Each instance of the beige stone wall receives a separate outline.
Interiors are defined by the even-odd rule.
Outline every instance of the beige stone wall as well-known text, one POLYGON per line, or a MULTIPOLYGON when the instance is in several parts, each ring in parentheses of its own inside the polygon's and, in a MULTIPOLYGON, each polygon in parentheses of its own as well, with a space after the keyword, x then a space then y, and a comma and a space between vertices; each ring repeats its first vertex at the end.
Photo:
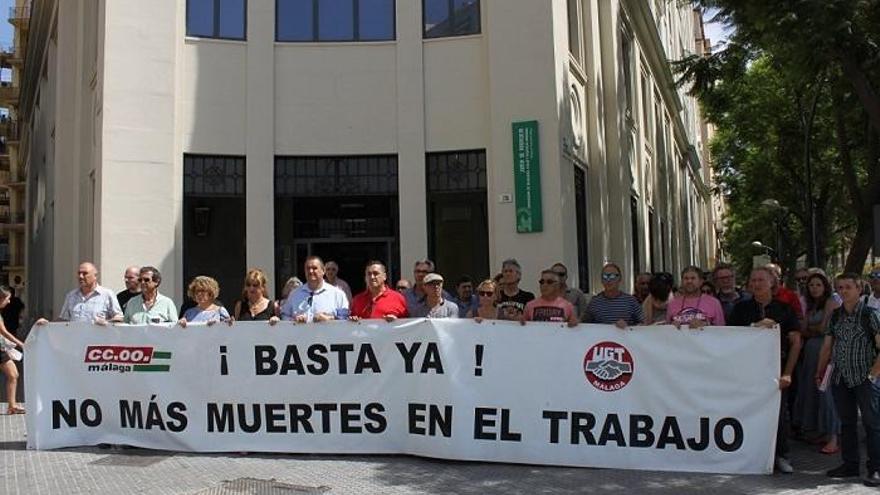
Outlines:
MULTIPOLYGON (((79 259, 96 259, 106 284, 120 290, 124 266, 148 262, 161 268, 168 293, 179 300, 182 268, 181 238, 182 158, 185 153, 246 155, 248 218, 268 218, 273 214, 272 181, 275 155, 398 153, 399 158, 401 262, 404 272, 426 253, 425 152, 484 148, 487 152, 490 271, 498 271, 502 258, 517 257, 526 269, 525 286, 534 291, 537 271, 561 259, 576 273, 577 258, 572 166, 584 166, 589 180, 589 262, 593 290, 599 287, 599 271, 605 260, 617 260, 633 273, 629 199, 633 185, 640 200, 640 251, 643 268, 649 265, 647 204, 669 224, 667 267, 675 270, 690 262, 707 263, 712 247, 686 237, 690 232, 713 222, 709 203, 699 200, 689 219, 682 201, 690 201, 692 179, 681 157, 699 133, 697 112, 684 112, 683 92, 663 88, 668 74, 660 73, 657 47, 679 53, 693 37, 693 17, 689 9, 667 13, 661 30, 646 36, 653 21, 631 0, 580 0, 583 59, 576 64, 569 55, 567 0, 484 0, 482 4, 482 33, 470 37, 422 40, 420 1, 397 1, 397 41, 370 43, 275 43, 274 1, 248 1, 247 42, 186 38, 184 0, 156 2, 117 0, 101 2, 99 30, 84 30, 83 0, 64 0, 58 13, 58 47, 54 42, 45 61, 48 81, 40 87, 40 112, 35 114, 31 159, 51 147, 50 131, 59 128, 49 166, 55 176, 53 237, 54 244, 52 304, 57 312, 79 259), (511 121, 535 119, 540 126, 544 232, 516 234, 513 203, 499 202, 500 195, 513 193, 511 121), (619 52, 621 15, 633 26, 632 80, 633 110, 630 123, 624 116, 619 52), (98 43, 96 83, 83 85, 80 66, 91 35, 98 43), (653 112, 657 94, 666 156, 659 156, 653 127, 641 127, 642 112, 653 112), (642 106, 641 70, 648 75, 647 108, 642 106), (59 222, 58 211, 75 212, 71 222, 59 222), (92 122, 95 135, 74 130, 92 122), (658 182, 661 161, 666 164, 666 182, 658 182), (67 165, 72 156, 81 157, 73 167, 67 165)), ((265 267, 273 280, 274 232, 271 222, 248 222, 247 265, 265 267)))

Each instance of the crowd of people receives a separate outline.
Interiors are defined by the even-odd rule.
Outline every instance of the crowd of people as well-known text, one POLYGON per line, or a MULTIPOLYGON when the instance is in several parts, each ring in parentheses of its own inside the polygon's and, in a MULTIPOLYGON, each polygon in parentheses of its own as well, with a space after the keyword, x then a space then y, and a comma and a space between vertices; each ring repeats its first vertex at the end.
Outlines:
MULTIPOLYGON (((695 265, 682 269, 677 286, 672 273, 636 274, 633 294, 623 291, 624 273, 616 263, 606 263, 601 272, 602 290, 591 296, 568 284, 568 270, 562 262, 540 271, 538 296, 521 288, 522 268, 515 259, 504 260, 497 276, 478 282, 463 276, 447 292, 444 278, 429 259, 415 262, 411 280, 401 279, 392 285, 385 265, 379 261, 367 261, 364 270, 365 291, 353 296, 348 284, 338 276, 339 266, 312 255, 304 263, 305 282, 293 277, 283 286, 281 299, 269 298, 267 275, 258 268, 246 272, 240 294, 229 309, 219 301, 219 283, 209 276, 196 276, 187 287, 188 300, 178 309, 173 300, 160 293, 162 274, 154 266, 130 267, 124 272, 125 290, 116 294, 98 284, 98 271, 92 263, 84 262, 78 268, 79 287, 67 293, 58 320, 90 322, 101 326, 113 323, 143 324, 175 323, 184 329, 188 324, 252 321, 307 323, 340 320, 419 318, 471 318, 475 321, 498 320, 557 322, 574 328, 581 323, 610 324, 627 331, 668 323, 680 329, 702 330, 711 326, 748 326, 760 329, 779 328, 781 344, 779 388, 782 392, 775 465, 778 472, 789 473, 794 470, 788 459, 789 439, 795 437, 815 444, 823 454, 841 454, 843 464, 827 473, 832 477, 859 476, 860 468, 857 428, 859 414, 866 434, 868 484, 880 484, 880 266, 869 272, 867 285, 860 275, 848 273, 829 279, 821 269, 798 269, 789 288, 778 265, 754 267, 744 287, 738 287, 734 267, 721 263, 708 273, 695 265)), ((0 324, 0 370, 5 372, 10 415, 25 412, 14 400, 18 375, 12 359, 21 358, 22 341, 0 324)), ((0 286, 0 309, 8 305, 12 296, 9 290, 0 286)), ((44 325, 49 321, 41 317, 35 324, 44 325)))

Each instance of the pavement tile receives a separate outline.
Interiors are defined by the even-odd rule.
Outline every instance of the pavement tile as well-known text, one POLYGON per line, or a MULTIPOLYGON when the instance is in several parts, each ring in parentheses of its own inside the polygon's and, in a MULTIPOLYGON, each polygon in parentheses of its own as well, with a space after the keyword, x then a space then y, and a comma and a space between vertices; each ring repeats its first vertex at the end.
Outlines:
POLYGON ((25 449, 25 417, 1 415, 0 420, 0 494, 77 494, 90 495, 113 494, 177 494, 208 495, 225 493, 348 494, 616 494, 623 490, 632 490, 640 494, 678 494, 710 491, 714 494, 846 494, 877 493, 877 489, 863 486, 859 479, 832 480, 824 476, 824 471, 839 464, 839 457, 819 454, 815 446, 792 441, 792 461, 796 471, 793 475, 742 476, 603 469, 565 468, 524 465, 445 461, 405 456, 354 456, 251 454, 197 454, 129 449, 72 448, 49 451, 29 451, 25 449))

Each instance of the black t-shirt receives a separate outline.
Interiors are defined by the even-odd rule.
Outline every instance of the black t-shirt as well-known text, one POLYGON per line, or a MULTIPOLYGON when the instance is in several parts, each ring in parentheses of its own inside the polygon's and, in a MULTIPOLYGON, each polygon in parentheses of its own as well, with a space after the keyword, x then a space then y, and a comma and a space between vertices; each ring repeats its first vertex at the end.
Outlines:
POLYGON ((526 303, 527 303, 535 298, 534 294, 527 291, 519 290, 515 295, 511 296, 507 295, 501 290, 499 301, 497 305, 498 315, 499 319, 508 320, 519 320, 524 312, 526 303))
POLYGON ((131 292, 128 290, 123 290, 117 294, 117 299, 121 308, 124 314, 127 302, 134 297, 140 294, 140 292, 131 292))
POLYGON ((764 307, 755 299, 749 299, 737 303, 734 307, 729 320, 727 324, 733 326, 749 326, 766 318, 770 318, 779 324, 780 328, 781 348, 783 359, 787 356, 789 347, 788 332, 801 330, 797 316, 791 306, 774 299, 764 307))
POLYGON ((0 312, 5 326, 9 331, 14 333, 20 326, 19 322, 20 316, 25 306, 20 298, 16 296, 12 296, 9 303, 0 312))
POLYGON ((240 302, 240 313, 237 317, 239 321, 267 321, 273 316, 275 316, 274 308, 274 304, 272 300, 269 301, 265 309, 255 315, 251 315, 249 303, 247 299, 242 299, 240 302))

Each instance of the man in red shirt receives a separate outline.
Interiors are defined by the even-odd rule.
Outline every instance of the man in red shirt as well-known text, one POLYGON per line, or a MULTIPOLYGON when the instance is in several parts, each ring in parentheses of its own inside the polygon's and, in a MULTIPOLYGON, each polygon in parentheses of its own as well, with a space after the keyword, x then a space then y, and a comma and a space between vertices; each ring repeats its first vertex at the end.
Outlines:
POLYGON ((773 295, 775 299, 791 307, 802 324, 805 315, 804 314, 798 293, 785 287, 782 282, 782 271, 781 266, 771 263, 765 266, 772 271, 775 276, 775 280, 773 286, 773 295))
POLYGON ((404 318, 408 316, 405 298, 398 292, 386 286, 387 272, 385 265, 378 261, 369 261, 365 269, 366 290, 353 297, 350 309, 350 319, 356 321, 362 319, 384 319, 389 322, 399 318, 404 318))

